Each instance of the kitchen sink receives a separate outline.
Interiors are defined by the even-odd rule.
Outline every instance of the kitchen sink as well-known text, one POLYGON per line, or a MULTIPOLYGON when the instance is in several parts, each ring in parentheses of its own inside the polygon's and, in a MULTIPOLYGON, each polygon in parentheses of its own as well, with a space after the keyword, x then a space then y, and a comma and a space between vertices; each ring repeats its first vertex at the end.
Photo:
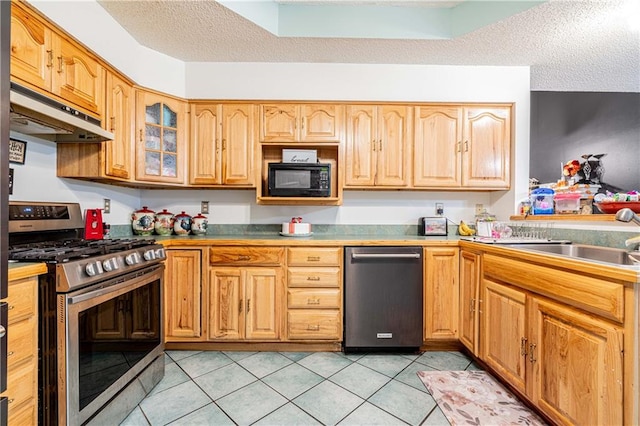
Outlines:
POLYGON ((620 266, 633 266, 640 267, 640 251, 629 252, 629 251, 622 249, 580 244, 511 244, 507 247, 530 251, 534 251, 580 259, 620 266))

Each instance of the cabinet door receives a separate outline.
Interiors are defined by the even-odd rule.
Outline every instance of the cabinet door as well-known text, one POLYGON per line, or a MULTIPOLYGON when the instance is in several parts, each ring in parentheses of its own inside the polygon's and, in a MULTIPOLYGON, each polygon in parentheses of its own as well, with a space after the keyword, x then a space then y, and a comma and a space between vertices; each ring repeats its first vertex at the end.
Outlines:
POLYGON ((376 107, 369 105, 347 106, 346 162, 345 177, 345 186, 370 186, 375 184, 375 158, 377 147, 376 107))
POLYGON ((211 268, 209 284, 210 286, 209 295, 210 299, 209 306, 209 339, 238 340, 244 337, 245 320, 244 297, 244 288, 241 268, 211 268))
POLYGON ((416 107, 415 116, 414 165, 413 185, 417 187, 458 187, 462 185, 461 174, 462 119, 462 107, 428 106, 422 107, 416 107))
POLYGON ((224 105, 222 109, 223 118, 222 123, 222 129, 223 183, 229 185, 255 186, 253 167, 254 163, 255 119, 255 106, 247 104, 232 104, 228 105, 224 105))
POLYGON ((379 106, 377 115, 378 127, 377 135, 378 139, 377 156, 377 162, 375 182, 375 186, 404 186, 408 184, 408 169, 407 165, 409 162, 408 144, 410 129, 410 107, 400 106, 379 106))
POLYGON ((247 268, 245 271, 246 307, 246 332, 245 337, 248 339, 272 340, 278 338, 280 333, 280 323, 282 280, 282 273, 280 268, 247 268))
POLYGON ((500 376, 521 392, 525 393, 525 362, 528 351, 528 341, 525 327, 526 315, 526 294, 514 288, 502 285, 483 278, 482 285, 482 295, 483 305, 481 319, 481 359, 494 369, 500 376))
POLYGON ((128 83, 113 73, 107 73, 107 95, 105 128, 114 134, 114 140, 107 142, 103 144, 105 155, 105 175, 124 179, 133 179, 133 159, 134 153, 133 140, 135 100, 133 87, 128 83))
POLYGON ((482 305, 480 300, 478 300, 480 277, 480 255, 464 250, 460 251, 460 314, 459 319, 460 332, 459 334, 460 340, 474 355, 478 355, 478 350, 479 310, 482 305))
POLYGON ((190 152, 189 181, 190 184, 222 184, 222 171, 221 152, 222 146, 221 123, 221 113, 222 109, 221 105, 216 104, 208 105, 201 105, 197 104, 191 106, 191 135, 189 147, 190 152))
POLYGON ((510 185, 510 157, 511 135, 511 109, 507 107, 486 108, 480 107, 472 108, 465 108, 465 126, 463 148, 463 165, 462 185, 467 186, 489 188, 501 188, 508 189, 510 185))
POLYGON ((137 117, 136 122, 136 137, 138 137, 136 155, 136 180, 181 184, 184 183, 185 150, 186 144, 185 138, 187 125, 186 114, 186 103, 175 99, 138 89, 136 100, 137 117))
POLYGON ((529 358, 533 372, 530 394, 534 403, 557 424, 591 424, 606 425, 623 424, 623 373, 622 330, 608 323, 566 307, 532 297, 531 312, 530 343, 535 345, 529 358))
POLYGON ((300 141, 305 142, 340 142, 341 138, 342 116, 343 107, 339 105, 310 105, 300 105, 300 141))
POLYGON ((171 337, 183 337, 192 338, 201 336, 201 328, 200 324, 201 318, 201 282, 202 254, 201 250, 190 250, 176 249, 174 250, 166 250, 167 258, 165 262, 166 267, 164 285, 165 335, 169 341, 171 337))
POLYGON ((260 105, 260 142, 292 142, 297 140, 298 136, 297 126, 298 112, 298 107, 294 104, 278 104, 274 105, 260 105))
POLYGON ((459 284, 458 278, 459 274, 458 248, 425 248, 424 305, 425 318, 424 323, 425 330, 424 339, 457 339, 458 335, 459 284))
POLYGON ((104 86, 104 71, 97 59, 71 41, 60 35, 55 35, 53 39, 54 63, 54 71, 52 75, 52 92, 101 118, 103 114, 104 86))
POLYGON ((26 11, 16 2, 11 2, 10 66, 11 79, 23 84, 31 85, 49 91, 51 87, 51 75, 53 64, 53 54, 51 44, 52 31, 44 23, 26 11))

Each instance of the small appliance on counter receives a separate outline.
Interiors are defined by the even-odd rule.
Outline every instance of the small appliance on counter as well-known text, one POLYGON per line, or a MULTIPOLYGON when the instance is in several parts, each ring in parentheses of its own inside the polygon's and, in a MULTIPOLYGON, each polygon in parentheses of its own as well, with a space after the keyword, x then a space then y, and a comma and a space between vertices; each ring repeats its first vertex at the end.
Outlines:
POLYGON ((447 236, 447 217, 420 217, 418 223, 418 234, 421 236, 447 236))
POLYGON ((84 235, 86 240, 92 240, 103 239, 104 232, 101 209, 85 209, 85 228, 84 235))

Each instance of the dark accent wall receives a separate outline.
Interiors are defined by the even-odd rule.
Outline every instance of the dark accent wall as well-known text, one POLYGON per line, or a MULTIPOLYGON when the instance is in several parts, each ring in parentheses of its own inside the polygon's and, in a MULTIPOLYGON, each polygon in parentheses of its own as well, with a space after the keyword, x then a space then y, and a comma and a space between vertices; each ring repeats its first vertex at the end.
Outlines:
POLYGON ((556 182, 561 176, 561 163, 576 159, 582 162, 582 154, 608 154, 601 159, 605 169, 603 182, 613 189, 630 190, 640 190, 640 93, 586 92, 531 92, 530 176, 538 179, 541 183, 556 182))

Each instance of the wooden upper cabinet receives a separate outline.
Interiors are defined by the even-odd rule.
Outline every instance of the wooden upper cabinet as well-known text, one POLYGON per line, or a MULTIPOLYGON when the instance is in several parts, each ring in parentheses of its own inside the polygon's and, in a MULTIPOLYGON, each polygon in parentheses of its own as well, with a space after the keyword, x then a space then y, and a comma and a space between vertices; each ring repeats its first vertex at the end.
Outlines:
POLYGON ((101 118, 103 113, 104 97, 104 70, 97 57, 62 33, 58 32, 49 26, 23 3, 12 1, 11 44, 11 76, 13 80, 30 88, 42 92, 47 92, 73 104, 86 112, 101 118))
POLYGON ((426 106, 415 108, 414 174, 413 186, 424 186, 457 187, 461 186, 461 163, 462 125, 463 111, 462 107, 426 106))
POLYGON ((11 79, 26 85, 51 91, 51 74, 53 66, 52 31, 44 22, 28 12, 22 4, 12 1, 11 10, 11 35, 10 44, 11 60, 10 67, 11 79))
POLYGON ((508 189, 510 184, 511 110, 511 106, 473 106, 456 105, 452 106, 418 106, 415 113, 414 170, 413 187, 489 189, 508 189))
POLYGON ((256 128, 255 124, 256 112, 256 106, 249 104, 201 104, 191 104, 190 154, 189 183, 196 185, 235 185, 245 187, 255 187, 253 167, 255 163, 254 154, 254 147, 256 128))
POLYGON ((510 184, 510 158, 511 136, 511 107, 471 107, 465 108, 465 128, 464 133, 465 137, 463 149, 463 161, 465 165, 463 169, 462 182, 463 186, 508 189, 510 184))
POLYGON ((107 90, 106 115, 103 127, 114 134, 114 140, 103 143, 103 148, 105 152, 105 175, 128 180, 134 178, 134 151, 133 138, 134 126, 135 94, 132 85, 116 75, 110 72, 107 75, 107 90))
POLYGON ((340 142, 342 134, 342 119, 343 109, 342 105, 322 104, 266 104, 260 106, 260 141, 281 143, 288 142, 314 142, 319 143, 332 142, 336 143, 340 142))
POLYGON ((256 131, 255 127, 256 106, 251 104, 231 104, 222 106, 222 169, 223 183, 227 185, 255 186, 254 164, 256 163, 255 158, 254 144, 256 137, 256 131))
POLYGON ((187 102, 178 99, 139 89, 136 96, 136 180, 177 184, 183 184, 184 180, 186 164, 186 139, 188 122, 187 115, 187 102))
POLYGON ((410 107, 402 106, 353 105, 347 107, 346 152, 346 167, 345 186, 406 186, 408 182, 408 170, 407 166, 410 155, 408 151, 408 142, 411 126, 410 107))

